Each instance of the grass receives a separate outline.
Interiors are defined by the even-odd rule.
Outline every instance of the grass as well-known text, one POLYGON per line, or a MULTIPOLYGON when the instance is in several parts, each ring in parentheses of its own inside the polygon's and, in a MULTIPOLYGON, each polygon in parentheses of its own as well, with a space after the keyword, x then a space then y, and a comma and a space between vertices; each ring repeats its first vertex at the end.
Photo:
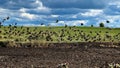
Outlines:
POLYGON ((0 41, 11 41, 20 42, 24 42, 39 41, 40 43, 44 42, 47 43, 52 42, 54 43, 65 42, 69 43, 74 42, 120 42, 120 28, 108 28, 92 27, 66 27, 60 26, 62 27, 31 27, 15 26, 17 27, 11 26, 2 26, 0 29, 0 41))

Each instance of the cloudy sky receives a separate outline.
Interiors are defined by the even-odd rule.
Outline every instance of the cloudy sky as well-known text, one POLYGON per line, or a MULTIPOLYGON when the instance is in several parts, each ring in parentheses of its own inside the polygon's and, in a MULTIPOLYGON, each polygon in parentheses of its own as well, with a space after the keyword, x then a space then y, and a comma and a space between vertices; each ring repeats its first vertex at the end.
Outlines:
POLYGON ((2 24, 6 25, 11 24, 18 22, 18 25, 33 26, 38 26, 42 23, 46 24, 44 25, 58 26, 62 26, 66 24, 71 26, 76 25, 80 26, 80 23, 84 23, 85 26, 89 26, 93 24, 95 26, 99 26, 100 21, 101 22, 105 23, 105 26, 114 27, 120 27, 120 0, 0 0, 0 21, 2 21, 2 19, 7 17, 8 15, 10 18, 11 19, 2 24), (104 22, 106 22, 106 20, 109 20, 110 22, 109 24, 104 22), (55 23, 58 18, 59 22, 57 23, 55 23))

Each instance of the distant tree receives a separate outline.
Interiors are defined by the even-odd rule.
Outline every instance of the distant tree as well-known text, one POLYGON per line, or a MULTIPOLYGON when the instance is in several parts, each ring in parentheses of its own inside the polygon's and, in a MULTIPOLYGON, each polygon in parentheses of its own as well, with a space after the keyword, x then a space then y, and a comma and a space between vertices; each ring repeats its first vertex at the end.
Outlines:
POLYGON ((69 25, 65 24, 65 28, 69 25))
POLYGON ((104 23, 101 22, 99 25, 99 27, 104 27, 104 23))
POLYGON ((92 24, 91 27, 94 27, 92 24))
POLYGON ((2 25, 2 22, 0 22, 0 29, 2 25))
POLYGON ((9 24, 9 28, 10 27, 13 25, 9 24))
POLYGON ((72 26, 75 27, 76 27, 76 25, 72 26))
POLYGON ((50 24, 46 25, 49 26, 50 26, 50 24))
POLYGON ((17 28, 17 23, 16 24, 15 22, 14 27, 17 28))
POLYGON ((45 24, 43 23, 41 23, 41 26, 45 24))
POLYGON ((81 23, 81 27, 82 26, 85 24, 81 23))

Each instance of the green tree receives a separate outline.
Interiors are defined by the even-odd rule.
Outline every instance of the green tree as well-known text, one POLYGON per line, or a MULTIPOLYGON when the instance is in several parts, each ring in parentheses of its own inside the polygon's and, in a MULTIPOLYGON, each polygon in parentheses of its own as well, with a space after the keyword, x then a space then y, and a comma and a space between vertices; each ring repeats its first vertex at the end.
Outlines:
POLYGON ((99 25, 99 27, 104 27, 104 23, 101 22, 99 25))
POLYGON ((45 24, 43 23, 41 23, 41 26, 45 24))
POLYGON ((65 24, 65 28, 69 25, 65 24))
POLYGON ((0 29, 2 25, 2 22, 0 22, 0 29))
POLYGON ((94 25, 91 25, 91 27, 94 27, 94 25))

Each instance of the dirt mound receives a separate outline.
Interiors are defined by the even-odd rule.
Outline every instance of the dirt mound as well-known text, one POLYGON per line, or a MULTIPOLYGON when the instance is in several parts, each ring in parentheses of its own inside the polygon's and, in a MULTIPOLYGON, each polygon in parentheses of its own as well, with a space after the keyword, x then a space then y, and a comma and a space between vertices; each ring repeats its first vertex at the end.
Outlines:
POLYGON ((119 48, 120 47, 120 43, 117 43, 113 42, 115 43, 111 42, 82 42, 68 43, 42 43, 36 42, 22 43, 17 43, 13 41, 8 41, 4 42, 0 42, 0 47, 9 47, 22 48, 47 48, 45 47, 50 48, 50 47, 55 48, 62 48, 60 47, 65 48, 76 47, 77 46, 82 48, 87 47, 114 47, 119 48))

